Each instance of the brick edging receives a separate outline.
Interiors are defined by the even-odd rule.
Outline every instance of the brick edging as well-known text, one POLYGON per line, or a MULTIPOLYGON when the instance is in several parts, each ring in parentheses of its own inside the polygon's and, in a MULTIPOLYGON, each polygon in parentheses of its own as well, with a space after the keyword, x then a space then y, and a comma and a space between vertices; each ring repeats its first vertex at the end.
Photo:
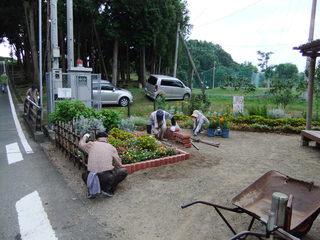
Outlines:
POLYGON ((180 153, 181 154, 166 157, 162 158, 149 160, 135 163, 127 164, 125 164, 122 166, 128 170, 128 174, 147 168, 157 167, 163 165, 165 165, 178 162, 180 161, 187 160, 190 156, 190 154, 189 153, 179 149, 177 149, 180 153))

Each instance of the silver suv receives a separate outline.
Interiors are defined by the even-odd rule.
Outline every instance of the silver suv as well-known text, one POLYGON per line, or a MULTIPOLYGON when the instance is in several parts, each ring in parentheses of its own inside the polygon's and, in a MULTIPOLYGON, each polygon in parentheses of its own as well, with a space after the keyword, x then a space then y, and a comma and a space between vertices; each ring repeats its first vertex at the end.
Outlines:
MULTIPOLYGON (((127 106, 128 104, 133 102, 133 97, 130 91, 116 87, 115 85, 110 82, 105 80, 101 80, 100 84, 101 86, 101 103, 104 104, 118 104, 123 107, 127 106)), ((93 99, 98 100, 100 99, 99 94, 99 81, 97 80, 93 80, 92 84, 93 94, 93 99)))
POLYGON ((190 98, 191 94, 191 89, 187 87, 178 79, 173 77, 162 75, 151 75, 147 81, 145 91, 146 95, 153 99, 155 99, 160 95, 164 94, 164 95, 166 99, 180 99, 187 100, 190 98))

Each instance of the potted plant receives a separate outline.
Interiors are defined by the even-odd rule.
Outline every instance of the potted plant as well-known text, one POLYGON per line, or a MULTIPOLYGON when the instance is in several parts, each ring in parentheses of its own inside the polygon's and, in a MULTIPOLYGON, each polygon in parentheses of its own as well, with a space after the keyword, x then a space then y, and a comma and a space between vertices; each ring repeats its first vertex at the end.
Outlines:
POLYGON ((217 129, 219 126, 219 119, 215 114, 213 117, 209 117, 209 123, 210 121, 207 131, 207 135, 208 137, 212 137, 215 136, 215 133, 217 129))
POLYGON ((229 137, 229 133, 231 125, 231 124, 228 120, 227 118, 222 116, 222 117, 219 118, 219 125, 221 129, 221 136, 225 138, 228 138, 229 137))

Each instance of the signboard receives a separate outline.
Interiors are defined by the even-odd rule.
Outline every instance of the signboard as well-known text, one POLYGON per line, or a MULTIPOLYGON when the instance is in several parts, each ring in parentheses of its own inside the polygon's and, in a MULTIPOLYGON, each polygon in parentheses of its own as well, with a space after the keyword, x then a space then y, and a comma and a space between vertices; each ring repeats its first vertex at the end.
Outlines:
POLYGON ((58 98, 71 98, 71 88, 58 88, 58 98))
POLYGON ((243 113, 244 111, 244 96, 233 96, 233 109, 234 113, 243 113))
POLYGON ((78 86, 87 86, 87 76, 77 76, 78 80, 78 86))

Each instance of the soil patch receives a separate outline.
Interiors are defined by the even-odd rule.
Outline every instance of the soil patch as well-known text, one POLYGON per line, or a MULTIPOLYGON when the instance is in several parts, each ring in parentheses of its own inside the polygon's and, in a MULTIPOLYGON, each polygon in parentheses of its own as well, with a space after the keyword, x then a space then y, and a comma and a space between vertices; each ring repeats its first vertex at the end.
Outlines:
MULTIPOLYGON (((194 143, 200 148, 199 152, 196 148, 186 149, 191 155, 189 159, 184 161, 159 167, 142 170, 129 175, 120 185, 116 194, 113 198, 100 197, 93 200, 86 200, 86 188, 80 177, 82 171, 75 167, 72 162, 68 160, 51 144, 47 143, 42 145, 53 163, 61 173, 68 184, 79 196, 91 213, 99 218, 99 222, 110 234, 109 239, 161 239, 165 240, 194 239, 227 239, 233 236, 219 217, 212 207, 200 205, 181 210, 180 206, 195 200, 204 200, 231 207, 231 199, 267 171, 276 170, 295 178, 307 181, 313 181, 319 186, 320 158, 320 151, 313 147, 301 147, 299 135, 230 131, 230 138, 209 138, 200 134, 201 139, 216 143, 220 142, 220 149, 200 143, 194 143)), ((243 214, 226 213, 227 218, 239 232, 246 230, 251 218, 243 214)), ((320 226, 318 218, 309 233, 304 239, 313 240, 319 239, 320 233, 320 226)), ((254 229, 263 233, 265 227, 256 223, 254 229)), ((177 147, 184 149, 178 143, 177 147)), ((184 132, 191 133, 189 129, 184 132)))

